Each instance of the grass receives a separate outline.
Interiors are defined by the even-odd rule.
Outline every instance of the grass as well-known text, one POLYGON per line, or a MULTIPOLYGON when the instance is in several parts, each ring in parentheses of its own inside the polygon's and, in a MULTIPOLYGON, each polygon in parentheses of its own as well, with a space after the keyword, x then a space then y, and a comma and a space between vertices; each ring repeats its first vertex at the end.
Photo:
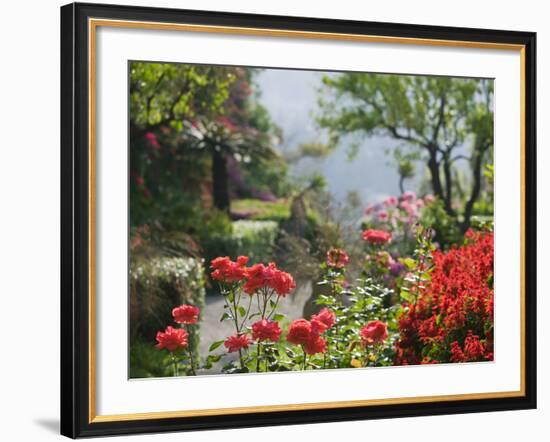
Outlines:
POLYGON ((279 222, 288 219, 290 215, 289 201, 285 199, 281 199, 274 201, 263 201, 255 199, 240 199, 232 201, 232 212, 240 214, 249 214, 248 219, 261 221, 266 220, 271 220, 279 222))

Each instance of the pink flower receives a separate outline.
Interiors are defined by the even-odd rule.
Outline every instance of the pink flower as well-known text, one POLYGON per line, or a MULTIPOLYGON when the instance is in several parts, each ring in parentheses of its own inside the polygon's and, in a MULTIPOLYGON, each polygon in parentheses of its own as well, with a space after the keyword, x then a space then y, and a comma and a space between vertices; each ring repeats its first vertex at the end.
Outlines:
POLYGON ((168 351, 173 352, 188 345, 188 333, 183 329, 179 328, 175 328, 168 326, 164 332, 158 331, 156 337, 157 343, 155 348, 160 349, 166 348, 168 351))
POLYGON ((262 319, 252 325, 252 336, 254 340, 262 341, 266 341, 277 342, 279 339, 282 331, 277 322, 264 319, 262 319))
POLYGON ((384 322, 377 320, 368 322, 365 326, 363 326, 360 331, 360 335, 364 345, 372 345, 381 343, 388 337, 387 326, 384 322))
POLYGON ((398 200, 396 197, 392 196, 387 198, 383 201, 383 204, 387 207, 393 207, 397 205, 398 204, 398 200))
POLYGON ((429 194, 424 197, 424 201, 427 205, 428 204, 434 201, 435 199, 435 197, 433 195, 429 194))
POLYGON ((363 239, 371 244, 383 244, 391 242, 392 237, 391 233, 381 230, 370 229, 363 231, 362 236, 363 239))
POLYGON ((200 312, 200 308, 190 305, 184 305, 186 304, 180 306, 173 309, 172 311, 172 315, 176 323, 185 324, 193 324, 198 322, 198 317, 200 312))
POLYGON ((224 345, 230 353, 232 352, 236 352, 242 349, 247 348, 251 342, 249 336, 246 334, 242 334, 240 335, 234 335, 229 337, 224 341, 224 345))
POLYGON ((364 212, 367 216, 371 214, 376 210, 376 206, 373 204, 369 204, 365 210, 364 212))
POLYGON ((155 149, 153 150, 158 150, 160 149, 160 145, 155 134, 151 132, 149 132, 145 134, 145 138, 150 148, 155 149))
POLYGON ((349 262, 350 258, 344 250, 336 248, 332 248, 326 253, 327 259, 327 266, 340 269, 345 267, 349 262))
POLYGON ((388 220, 389 216, 387 211, 381 210, 383 211, 378 212, 377 216, 379 221, 384 221, 388 220))
POLYGON ((408 192, 404 192, 402 196, 401 195, 402 200, 412 202, 410 201, 414 201, 416 199, 416 195, 415 193, 411 191, 406 191, 408 192))

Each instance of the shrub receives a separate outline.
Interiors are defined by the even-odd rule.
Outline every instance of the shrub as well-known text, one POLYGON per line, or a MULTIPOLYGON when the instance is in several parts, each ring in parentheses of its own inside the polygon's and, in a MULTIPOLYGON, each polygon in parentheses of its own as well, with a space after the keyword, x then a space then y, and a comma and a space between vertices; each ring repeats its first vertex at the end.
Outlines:
POLYGON ((481 233, 470 230, 466 234, 465 244, 460 247, 453 246, 447 253, 437 250, 433 251, 432 258, 433 269, 427 269, 425 264, 420 271, 425 273, 429 270, 429 279, 418 283, 411 291, 414 297, 399 319, 400 336, 396 348, 397 353, 396 364, 406 364, 483 361, 493 359, 493 303, 494 299, 493 280, 493 258, 494 248, 492 232, 481 233))
MULTIPOLYGON (((183 304, 191 304, 201 308, 204 304, 205 295, 204 282, 204 268, 202 262, 196 258, 157 257, 148 259, 141 259, 131 264, 130 273, 130 322, 131 326, 130 335, 133 343, 139 339, 154 344, 157 331, 163 329, 168 324, 173 324, 173 319, 171 314, 173 307, 183 304)), ((199 335, 196 327, 192 327, 189 339, 191 349, 197 354, 198 350, 199 335)))
POLYGON ((204 244, 206 258, 210 260, 217 256, 229 256, 234 258, 240 255, 244 255, 249 257, 251 262, 254 263, 271 260, 273 254, 273 250, 278 233, 278 224, 274 221, 262 221, 240 220, 232 223, 232 232, 228 234, 219 234, 213 233, 209 239, 204 244))

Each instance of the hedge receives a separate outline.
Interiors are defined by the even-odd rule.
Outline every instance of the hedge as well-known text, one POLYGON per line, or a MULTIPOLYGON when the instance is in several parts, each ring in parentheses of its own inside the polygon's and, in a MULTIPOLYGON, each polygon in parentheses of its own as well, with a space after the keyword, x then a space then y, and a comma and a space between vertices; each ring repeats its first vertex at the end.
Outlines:
POLYGON ((267 262, 272 260, 273 252, 279 229, 277 222, 273 221, 238 220, 232 223, 232 230, 231 234, 221 235, 212 235, 205 245, 205 254, 208 260, 218 256, 229 256, 233 259, 240 255, 247 255, 250 259, 250 263, 267 262))
MULTIPOLYGON (((130 265, 130 337, 132 345, 141 342, 148 343, 152 346, 156 343, 155 337, 158 330, 164 330, 167 325, 177 326, 173 322, 171 312, 173 308, 182 304, 191 304, 203 308, 205 300, 204 273, 203 261, 193 258, 161 257, 142 259, 130 265)), ((197 326, 192 326, 190 336, 190 347, 198 357, 199 332, 197 326)))

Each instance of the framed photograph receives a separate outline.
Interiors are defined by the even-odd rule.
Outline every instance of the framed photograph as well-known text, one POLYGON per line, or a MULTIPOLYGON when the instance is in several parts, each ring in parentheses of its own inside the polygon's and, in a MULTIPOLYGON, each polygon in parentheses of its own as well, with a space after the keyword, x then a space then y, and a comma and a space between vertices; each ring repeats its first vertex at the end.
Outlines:
POLYGON ((535 33, 89 4, 72 4, 61 7, 61 433, 70 437, 227 428, 536 408, 536 252, 535 33))

